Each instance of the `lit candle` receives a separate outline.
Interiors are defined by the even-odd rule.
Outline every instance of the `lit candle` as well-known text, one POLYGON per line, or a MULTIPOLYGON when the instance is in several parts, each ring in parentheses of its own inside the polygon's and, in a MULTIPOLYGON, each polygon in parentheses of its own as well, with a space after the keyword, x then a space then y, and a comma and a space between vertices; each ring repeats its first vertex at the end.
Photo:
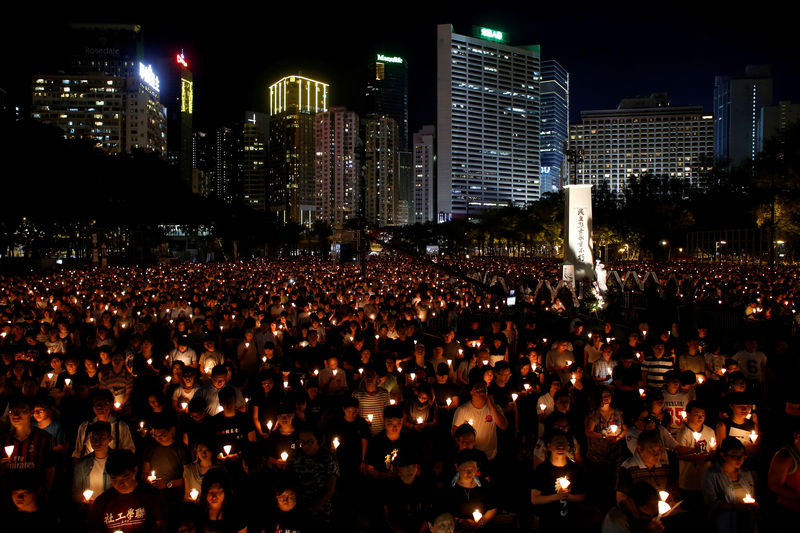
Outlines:
POLYGON ((666 501, 669 497, 670 496, 668 492, 666 491, 659 491, 659 497, 661 501, 666 501))
POLYGON ((374 416, 373 414, 368 414, 367 417, 368 422, 371 423, 372 423, 374 416))
POLYGON ((684 420, 686 420, 687 416, 687 412, 685 410, 681 410, 679 414, 680 414, 680 417, 684 420))
POLYGON ((283 381, 283 386, 285 389, 288 388, 289 384, 289 382, 287 381, 283 381))
POLYGON ((280 456, 281 460, 285 462, 288 459, 289 455, 286 451, 285 451, 280 454, 280 456))
POLYGON ((396 404, 396 400, 394 399, 390 399, 389 402, 390 405, 394 405, 396 404))
POLYGON ((157 479, 157 477, 155 472, 154 469, 151 473, 147 478, 148 481, 152 483, 153 482, 157 479))
POLYGON ((148 358, 147 361, 146 361, 148 365, 152 365, 153 361, 152 358, 148 358))
POLYGON ((120 409, 121 405, 122 405, 119 401, 115 401, 114 406, 116 409, 120 409))
POLYGON ((570 381, 572 384, 574 386, 576 382, 576 375, 573 373, 571 378, 570 381))
POLYGON ((186 410, 188 406, 188 402, 184 402, 186 401, 180 403, 181 407, 184 411, 186 410))
POLYGON ((92 497, 94 492, 92 490, 88 489, 82 492, 85 501, 88 502, 90 501, 92 497))
POLYGON ((223 447, 224 453, 225 455, 229 455, 231 451, 232 447, 232 445, 224 445, 223 447))
POLYGON ((358 370, 359 374, 363 375, 364 370, 363 368, 359 368, 358 370))
POLYGON ((666 502, 664 501, 659 501, 658 504, 659 516, 662 516, 667 513, 671 510, 671 506, 666 502))
POLYGON ((616 434, 618 430, 618 426, 614 424, 611 424, 608 428, 611 435, 616 435, 616 434))
POLYGON ((172 379, 172 376, 166 376, 165 379, 167 383, 170 383, 172 379))
POLYGON ((199 492, 196 488, 193 488, 190 492, 189 494, 191 499, 194 501, 196 501, 200 493, 199 492))
POLYGON ((512 401, 516 401, 518 397, 518 394, 516 393, 511 393, 512 401))
POLYGON ((338 373, 338 369, 333 369, 332 372, 332 373, 335 377, 338 373))
POLYGON ((448 366, 452 367, 452 359, 447 359, 447 362, 448 366))
POLYGON ((697 432, 692 432, 692 435, 695 441, 695 442, 699 442, 700 438, 702 437, 701 433, 697 432))
POLYGON ((50 380, 52 380, 54 374, 52 373, 47 373, 47 378, 50 380))
POLYGON ((144 425, 145 425, 144 421, 140 421, 139 425, 140 429, 144 429, 144 425))
POLYGON ((570 482, 567 477, 561 477, 556 480, 558 484, 562 490, 566 490, 569 486, 570 482))
POLYGON ((412 381, 414 381, 416 377, 416 374, 412 372, 412 373, 409 374, 410 377, 412 381))
POLYGON ((482 364, 485 366, 489 364, 489 361, 485 359, 483 361, 482 359, 482 364))
POLYGON ((759 436, 758 435, 755 431, 754 429, 750 434, 749 436, 752 443, 755 443, 759 436))
POLYGON ((474 425, 473 419, 469 419, 468 422, 469 425, 472 426, 474 425))
POLYGON ((566 361, 566 362, 565 366, 569 367, 573 362, 570 360, 566 361))
POLYGON ((446 404, 449 408, 452 403, 452 398, 447 398, 446 400, 446 404))
POLYGON ((68 387, 72 386, 71 385, 71 381, 73 381, 69 378, 65 378, 65 385, 68 387))
POLYGON ((716 446, 716 440, 713 436, 710 440, 709 445, 710 443, 711 448, 715 448, 716 446))
POLYGON ((267 423, 267 427, 268 431, 272 431, 271 430, 273 426, 273 422, 272 420, 268 420, 267 423))
POLYGON ((319 370, 317 369, 316 368, 313 372, 314 376, 318 376, 319 374, 319 370))
POLYGON ((753 504, 757 501, 748 493, 746 493, 746 494, 742 501, 747 504, 753 504))
POLYGON ((340 445, 340 441, 338 437, 334 437, 332 441, 332 442, 334 449, 338 449, 338 448, 340 445))
POLYGON ((472 514, 473 518, 475 522, 479 522, 481 519, 483 515, 482 514, 477 508, 472 514))
POLYGON ((644 397, 645 393, 645 389, 641 388, 640 387, 639 392, 640 396, 643 397, 644 397))
POLYGON ((700 375, 698 375, 697 378, 697 382, 698 384, 702 384, 703 383, 705 379, 704 376, 700 375))
MULTIPOLYGON (((267 357, 266 356, 262 356, 262 361, 265 362, 267 361, 267 357)), ((207 370, 206 372, 208 372, 207 370)))
POLYGON ((530 384, 526 383, 522 386, 524 386, 525 391, 529 391, 531 387, 530 384))
POLYGON ((543 412, 547 409, 547 405, 543 403, 540 403, 539 406, 540 410, 543 412))
POLYGON ((424 422, 424 418, 420 416, 419 418, 418 416, 416 420, 417 424, 422 424, 424 422))

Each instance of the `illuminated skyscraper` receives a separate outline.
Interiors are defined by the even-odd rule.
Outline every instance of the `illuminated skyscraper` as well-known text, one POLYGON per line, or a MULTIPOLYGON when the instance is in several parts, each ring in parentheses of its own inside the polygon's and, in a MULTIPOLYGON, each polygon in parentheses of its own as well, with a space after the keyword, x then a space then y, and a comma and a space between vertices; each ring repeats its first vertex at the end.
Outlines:
POLYGON ((541 96, 541 132, 540 136, 541 148, 541 193, 556 192, 562 188, 562 172, 566 170, 565 157, 565 145, 568 139, 569 127, 569 74, 556 60, 543 60, 542 65, 541 96))
POLYGON ((711 170, 714 141, 713 115, 704 112, 702 106, 671 106, 666 94, 655 94, 648 98, 623 99, 617 109, 588 111, 581 112, 581 123, 570 125, 570 147, 584 152, 577 167, 576 178, 578 184, 605 184, 614 195, 622 197, 631 177, 654 175, 680 179, 690 186, 703 186, 701 179, 706 171, 711 170))
POLYGON ((269 153, 270 167, 268 196, 271 210, 277 214, 280 220, 296 222, 309 226, 315 218, 316 203, 315 194, 315 162, 314 117, 316 113, 328 111, 329 85, 324 83, 300 76, 288 76, 269 86, 269 153))
POLYGON ((761 107, 773 105, 773 88, 772 67, 767 64, 757 66, 747 66, 745 76, 715 76, 714 93, 715 135, 715 157, 718 162, 733 165, 749 160, 754 160, 758 152, 758 124, 760 119, 761 107))
POLYGON ((329 223, 335 228, 341 228, 346 220, 358 217, 361 194, 359 180, 360 174, 360 155, 361 143, 358 135, 359 121, 357 114, 342 107, 334 107, 327 111, 318 113, 315 118, 316 134, 316 219, 329 223))
POLYGON ((243 128, 242 163, 242 202, 256 210, 264 211, 266 207, 267 155, 267 118, 265 114, 251 111, 246 111, 243 128))
POLYGON ((183 183, 190 184, 192 180, 192 145, 194 101, 192 73, 189 69, 189 62, 182 51, 158 62, 158 70, 161 81, 161 100, 167 108, 167 137, 168 159, 169 163, 178 169, 178 174, 183 183))
POLYGON ((414 173, 413 196, 413 218, 412 223, 425 223, 435 220, 435 169, 434 165, 435 159, 435 126, 427 125, 413 135, 413 153, 414 173))
POLYGON ((476 38, 455 34, 450 24, 438 25, 437 38, 437 149, 438 221, 473 215, 486 208, 514 205, 522 206, 538 199, 540 195, 540 55, 539 46, 523 47, 510 46, 508 34, 486 28, 476 28, 476 38))
POLYGON ((139 62, 143 59, 143 43, 142 26, 134 24, 72 24, 70 39, 70 65, 68 71, 74 74, 103 74, 120 77, 134 77, 138 75, 139 62))
POLYGON ((365 144, 364 203, 365 217, 367 224, 376 226, 398 225, 398 198, 397 194, 398 184, 399 154, 397 147, 399 139, 397 124, 393 118, 381 115, 368 117, 365 124, 365 144))
POLYGON ((376 61, 370 64, 368 70, 368 78, 366 86, 366 108, 363 115, 373 114, 389 116, 394 119, 398 127, 399 141, 398 148, 402 151, 408 150, 409 143, 408 122, 408 65, 404 58, 379 53, 376 57, 376 61))

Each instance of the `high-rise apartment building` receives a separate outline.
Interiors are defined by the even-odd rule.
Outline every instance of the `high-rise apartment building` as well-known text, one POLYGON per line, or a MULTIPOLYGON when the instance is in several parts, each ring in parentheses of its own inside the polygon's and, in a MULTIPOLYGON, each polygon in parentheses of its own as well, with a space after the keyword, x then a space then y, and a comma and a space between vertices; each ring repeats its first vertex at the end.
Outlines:
POLYGON ((244 204, 256 210, 262 211, 266 210, 267 158, 268 124, 267 117, 264 113, 247 111, 243 125, 242 146, 242 200, 244 204))
POLYGON ((269 86, 269 112, 270 116, 269 139, 269 151, 270 167, 268 196, 271 209, 283 221, 291 221, 310 226, 315 218, 316 203, 315 192, 315 165, 314 114, 328 110, 329 85, 299 75, 285 77, 269 86))
POLYGON ((195 131, 192 137, 192 179, 191 184, 192 192, 200 195, 204 197, 208 197, 212 194, 211 187, 211 179, 213 175, 213 158, 214 148, 213 137, 202 131, 195 131))
POLYGON ((381 115, 367 117, 365 125, 364 206, 366 223, 376 226, 398 225, 398 198, 397 194, 398 184, 399 150, 398 151, 399 134, 396 122, 393 118, 381 115))
POLYGON ((563 173, 566 168, 565 159, 565 149, 569 133, 569 74, 556 60, 542 60, 541 94, 541 130, 540 134, 541 180, 541 193, 556 192, 561 189, 563 181, 563 173))
POLYGON ((161 102, 167 107, 167 136, 168 160, 171 165, 177 168, 179 178, 188 185, 192 179, 192 150, 193 120, 194 107, 193 78, 186 55, 181 51, 158 62, 158 70, 161 82, 161 102))
POLYGON ((414 181, 413 156, 412 152, 398 151, 398 174, 396 195, 397 197, 397 206, 396 225, 407 225, 413 223, 413 186, 414 181))
POLYGON ((50 74, 33 76, 31 115, 34 120, 59 127, 67 139, 89 139, 98 147, 109 153, 130 152, 140 149, 157 153, 164 158, 167 154, 167 133, 166 110, 160 103, 158 78, 154 77, 151 69, 141 64, 143 75, 135 78, 125 78, 103 74, 50 74))
POLYGON ((412 223, 424 223, 436 220, 435 189, 435 125, 426 125, 413 135, 413 156, 414 172, 413 195, 413 216, 412 223))
POLYGON ((364 116, 371 114, 388 116, 394 119, 398 128, 400 150, 408 150, 409 137, 408 114, 408 65, 404 58, 378 53, 375 62, 370 63, 368 70, 368 78, 366 86, 366 104, 364 112, 364 116))
POLYGON ((360 157, 361 143, 359 137, 359 119, 357 114, 342 107, 334 107, 326 111, 317 113, 315 117, 316 160, 316 219, 329 223, 335 228, 341 228, 346 220, 358 217, 361 197, 360 176, 360 157))
POLYGON ((621 198, 631 176, 656 175, 685 180, 690 186, 702 186, 701 179, 703 173, 711 168, 714 150, 714 123, 712 115, 704 112, 701 106, 672 107, 664 94, 647 98, 623 99, 617 109, 581 112, 581 123, 570 125, 570 147, 582 152, 582 159, 578 164, 574 176, 577 184, 607 185, 612 193, 621 198))
POLYGON ((213 172, 210 182, 211 194, 227 203, 232 203, 237 200, 240 184, 239 161, 241 141, 240 135, 233 129, 225 127, 219 127, 216 132, 213 155, 213 172))
POLYGON ((540 54, 538 46, 524 47, 510 46, 508 34, 486 28, 476 28, 475 37, 456 34, 450 24, 438 25, 437 36, 437 208, 439 221, 473 215, 487 208, 513 205, 522 206, 538 199, 540 195, 540 54))
POLYGON ((773 105, 773 88, 772 67, 768 65, 746 66, 745 76, 716 76, 714 90, 714 111, 716 122, 715 158, 719 163, 735 165, 748 160, 754 160, 758 152, 758 126, 761 107, 773 105))

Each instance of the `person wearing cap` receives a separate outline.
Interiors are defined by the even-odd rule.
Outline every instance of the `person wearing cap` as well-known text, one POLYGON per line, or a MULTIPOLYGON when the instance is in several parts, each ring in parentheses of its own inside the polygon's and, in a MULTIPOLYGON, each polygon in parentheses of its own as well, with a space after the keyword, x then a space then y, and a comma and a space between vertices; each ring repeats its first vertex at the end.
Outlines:
POLYGON ((497 428, 504 429, 508 428, 508 422, 501 410, 496 407, 494 400, 488 393, 486 383, 479 379, 475 379, 470 389, 470 401, 458 407, 454 413, 451 432, 453 435, 460 424, 469 423, 475 428, 477 437, 476 447, 485 453, 491 461, 497 456, 497 428))
POLYGON ((183 362, 185 366, 192 366, 196 367, 198 363, 198 357, 196 351, 189 346, 189 338, 185 335, 181 335, 176 338, 177 346, 167 354, 166 359, 168 366, 171 366, 173 362, 178 361, 183 362))

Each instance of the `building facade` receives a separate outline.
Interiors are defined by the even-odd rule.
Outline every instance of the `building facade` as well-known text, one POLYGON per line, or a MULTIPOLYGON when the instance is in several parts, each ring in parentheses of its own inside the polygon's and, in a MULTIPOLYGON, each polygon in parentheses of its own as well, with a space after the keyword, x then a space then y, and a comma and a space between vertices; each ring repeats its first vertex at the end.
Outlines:
POLYGON ((315 133, 316 145, 315 158, 316 202, 316 219, 328 223, 335 228, 341 228, 347 220, 358 217, 360 213, 361 194, 360 179, 361 166, 360 159, 361 143, 359 137, 359 119, 357 114, 342 107, 333 107, 327 111, 317 113, 315 117, 315 133))
POLYGON ((266 211, 267 162, 268 121, 266 114, 252 111, 246 111, 243 125, 242 144, 242 203, 256 210, 266 211))
POLYGON ((413 135, 413 157, 414 171, 413 194, 413 216, 412 223, 424 223, 436 220, 435 187, 435 125, 426 125, 413 135))
POLYGON ((63 132, 65 138, 90 140, 99 148, 109 153, 130 152, 140 149, 157 153, 162 157, 167 156, 167 137, 166 109, 160 104, 157 81, 153 82, 152 78, 125 78, 103 74, 50 74, 33 76, 31 115, 34 120, 59 127, 63 132))
POLYGON ((290 221, 309 226, 314 222, 316 209, 314 115, 328 110, 329 84, 298 76, 287 76, 269 86, 269 156, 270 164, 268 196, 271 210, 284 222, 290 221))
POLYGON ((583 153, 573 175, 577 184, 589 184, 607 186, 613 195, 621 198, 632 176, 657 175, 684 180, 691 186, 702 186, 702 175, 712 167, 714 148, 714 121, 712 115, 704 112, 702 107, 672 107, 664 95, 654 95, 650 98, 624 99, 618 109, 581 112, 581 122, 570 126, 570 147, 583 153))
POLYGON ((776 106, 766 106, 761 109, 757 133, 757 152, 763 152, 766 148, 767 143, 781 134, 794 124, 800 122, 800 104, 794 104, 790 101, 780 101, 776 106))
POLYGON ((714 113, 716 117, 716 125, 715 158, 718 163, 729 165, 736 165, 748 160, 754 160, 758 152, 758 125, 761 107, 773 105, 773 82, 771 66, 766 65, 746 66, 745 76, 716 76, 714 90, 714 113))
POLYGON ((193 78, 188 61, 182 51, 160 61, 158 66, 161 82, 161 102, 167 107, 167 137, 168 159, 171 166, 177 168, 178 175, 184 183, 190 184, 192 179, 192 143, 194 107, 193 78))
POLYGON ((368 78, 365 91, 366 103, 364 116, 371 114, 388 116, 394 119, 398 127, 399 139, 399 150, 408 150, 409 142, 408 107, 408 65, 404 58, 378 53, 375 61, 368 66, 368 78))
POLYGON ((468 217, 488 208, 513 205, 522 206, 538 199, 540 195, 540 52, 537 46, 527 48, 510 46, 506 35, 499 31, 480 28, 475 38, 456 34, 450 24, 438 25, 437 34, 437 215, 439 222, 455 217, 468 217))
POLYGON ((540 133, 541 151, 541 193, 556 192, 560 190, 564 181, 563 173, 566 169, 565 158, 565 150, 569 133, 569 73, 556 60, 542 60, 541 96, 541 129, 540 133))
POLYGON ((397 194, 399 166, 399 133, 396 122, 393 118, 381 115, 368 117, 365 122, 364 204, 365 218, 368 225, 379 227, 398 224, 398 198, 397 194))

